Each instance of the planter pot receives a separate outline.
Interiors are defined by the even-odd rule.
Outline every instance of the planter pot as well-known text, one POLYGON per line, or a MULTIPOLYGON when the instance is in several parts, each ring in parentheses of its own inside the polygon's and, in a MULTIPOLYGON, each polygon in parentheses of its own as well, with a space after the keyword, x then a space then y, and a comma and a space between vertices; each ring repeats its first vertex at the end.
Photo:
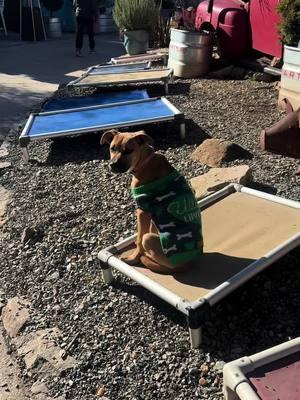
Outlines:
POLYGON ((288 99, 292 106, 295 111, 300 107, 300 48, 288 46, 284 46, 284 57, 283 59, 284 63, 282 68, 281 81, 281 87, 279 93, 279 104, 281 108, 284 108, 284 103, 281 101, 284 99, 288 99))
POLYGON ((144 53, 148 50, 149 42, 149 34, 147 31, 143 30, 136 30, 134 31, 126 31, 124 34, 124 45, 126 50, 129 55, 143 54, 144 53))
POLYGON ((213 34, 210 32, 197 32, 171 28, 171 39, 169 47, 169 54, 168 67, 173 68, 175 77, 190 78, 204 76, 210 71, 210 64, 212 56, 213 44, 213 34))
POLYGON ((56 39, 61 38, 62 34, 61 23, 59 18, 49 18, 48 27, 48 34, 49 38, 56 39))
MULTIPOLYGON (((269 151, 273 153, 295 158, 300 159, 300 110, 296 111, 291 111, 284 117, 270 128, 266 130, 261 131, 260 136, 260 145, 263 150, 269 151)), ((292 107, 288 104, 288 108, 292 107)))

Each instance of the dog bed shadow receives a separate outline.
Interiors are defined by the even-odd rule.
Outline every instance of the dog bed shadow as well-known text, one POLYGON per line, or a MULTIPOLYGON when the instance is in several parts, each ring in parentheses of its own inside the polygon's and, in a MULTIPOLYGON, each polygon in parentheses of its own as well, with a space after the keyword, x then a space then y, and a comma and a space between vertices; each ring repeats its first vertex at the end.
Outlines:
MULTIPOLYGON (((61 165, 67 163, 80 163, 95 160, 109 160, 109 151, 100 145, 100 138, 104 132, 91 132, 78 136, 57 138, 53 139, 50 145, 50 150, 46 162, 47 165, 61 165)), ((178 128, 174 123, 167 123, 147 125, 138 126, 138 127, 120 129, 121 132, 143 130, 153 138, 155 150, 165 150, 168 148, 179 148, 185 145, 201 144, 205 139, 210 137, 208 133, 203 130, 191 120, 186 120, 187 136, 185 140, 180 139, 178 128)))

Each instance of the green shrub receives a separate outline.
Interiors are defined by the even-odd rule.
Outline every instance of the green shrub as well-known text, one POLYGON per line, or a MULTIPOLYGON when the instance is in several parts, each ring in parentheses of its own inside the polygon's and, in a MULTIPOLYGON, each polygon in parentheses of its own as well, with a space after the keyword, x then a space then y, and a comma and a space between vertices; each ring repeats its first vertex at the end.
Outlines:
POLYGON ((277 7, 277 10, 283 19, 279 25, 279 30, 281 37, 282 42, 287 45, 297 46, 300 39, 300 0, 281 0, 277 7))
POLYGON ((116 0, 113 10, 113 17, 117 26, 121 32, 135 30, 146 30, 150 32, 156 29, 159 20, 160 10, 160 6, 157 6, 155 0, 116 0))

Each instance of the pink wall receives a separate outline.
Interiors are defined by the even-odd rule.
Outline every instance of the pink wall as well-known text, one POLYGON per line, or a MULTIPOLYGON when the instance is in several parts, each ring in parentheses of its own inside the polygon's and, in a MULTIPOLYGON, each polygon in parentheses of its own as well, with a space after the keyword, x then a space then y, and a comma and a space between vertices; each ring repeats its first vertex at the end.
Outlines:
POLYGON ((250 20, 252 40, 252 48, 267 54, 278 57, 282 57, 282 47, 277 30, 278 25, 280 18, 276 11, 276 7, 280 0, 250 0, 250 20))

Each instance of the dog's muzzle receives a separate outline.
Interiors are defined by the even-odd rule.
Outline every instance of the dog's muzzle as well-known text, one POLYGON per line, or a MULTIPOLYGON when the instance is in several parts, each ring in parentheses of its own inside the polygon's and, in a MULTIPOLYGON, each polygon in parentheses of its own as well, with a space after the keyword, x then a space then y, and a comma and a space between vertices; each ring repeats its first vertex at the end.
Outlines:
POLYGON ((126 163, 119 159, 115 160, 111 160, 110 163, 110 167, 112 172, 117 173, 122 173, 126 172, 129 168, 126 164, 126 163))

